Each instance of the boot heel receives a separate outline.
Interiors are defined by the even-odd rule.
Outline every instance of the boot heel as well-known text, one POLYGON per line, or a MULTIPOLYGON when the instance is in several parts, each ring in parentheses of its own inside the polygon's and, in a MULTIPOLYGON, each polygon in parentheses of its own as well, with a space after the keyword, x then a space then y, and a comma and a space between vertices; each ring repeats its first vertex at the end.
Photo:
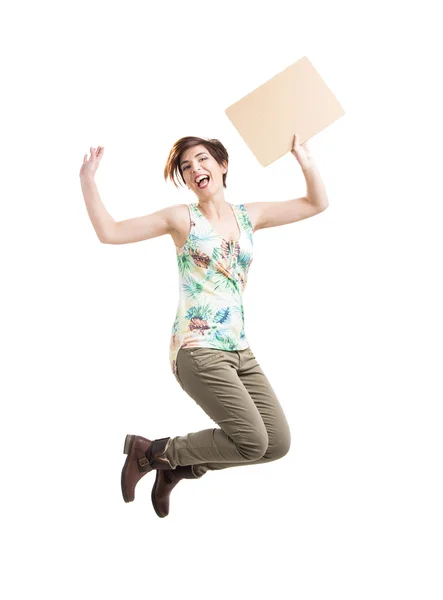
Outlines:
POLYGON ((134 435, 132 435, 128 434, 125 439, 124 448, 123 454, 129 454, 130 450, 134 437, 134 435))

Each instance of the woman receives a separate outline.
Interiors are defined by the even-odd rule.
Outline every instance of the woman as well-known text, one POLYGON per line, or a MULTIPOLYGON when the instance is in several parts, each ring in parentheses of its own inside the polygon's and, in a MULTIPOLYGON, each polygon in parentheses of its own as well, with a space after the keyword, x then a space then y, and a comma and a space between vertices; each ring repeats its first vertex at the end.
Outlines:
POLYGON ((126 435, 124 451, 127 456, 121 475, 122 494, 126 503, 134 500, 136 483, 148 472, 157 470, 151 498, 158 517, 168 516, 170 492, 180 480, 199 478, 209 471, 244 465, 258 464, 276 460, 287 454, 290 446, 290 430, 280 403, 248 344, 245 332, 242 298, 253 253, 253 233, 258 230, 290 223, 318 214, 329 205, 323 183, 306 144, 300 145, 297 133, 294 137, 292 152, 302 168, 307 184, 306 197, 282 202, 257 202, 235 205, 226 202, 224 196, 228 167, 228 153, 220 141, 186 136, 175 143, 167 160, 164 175, 178 187, 177 182, 183 183, 196 194, 197 202, 172 206, 142 217, 115 222, 103 206, 94 181, 95 173, 104 154, 104 147, 92 148, 89 159, 85 155, 80 175, 87 210, 100 241, 112 244, 132 243, 170 233, 176 247, 180 286, 179 304, 172 329, 169 356, 172 371, 182 389, 198 404, 219 427, 179 436, 150 440, 137 435, 126 435))

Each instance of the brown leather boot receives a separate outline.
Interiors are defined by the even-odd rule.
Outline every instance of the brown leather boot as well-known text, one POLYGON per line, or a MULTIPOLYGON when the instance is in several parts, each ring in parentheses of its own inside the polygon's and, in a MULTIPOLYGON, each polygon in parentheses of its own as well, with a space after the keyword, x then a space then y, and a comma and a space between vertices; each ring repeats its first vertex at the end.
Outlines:
POLYGON ((195 479, 196 477, 191 466, 178 466, 174 469, 162 470, 157 470, 156 478, 152 489, 151 498, 154 509, 157 515, 162 518, 169 514, 169 500, 172 489, 174 488, 181 479, 195 479))
POLYGON ((139 480, 147 473, 155 469, 164 470, 171 469, 171 465, 167 459, 161 457, 165 450, 170 437, 163 438, 152 441, 142 437, 128 434, 126 437, 124 447, 124 454, 127 454, 127 458, 123 467, 121 477, 121 484, 122 494, 125 502, 130 502, 134 500, 135 494, 135 487, 139 480))

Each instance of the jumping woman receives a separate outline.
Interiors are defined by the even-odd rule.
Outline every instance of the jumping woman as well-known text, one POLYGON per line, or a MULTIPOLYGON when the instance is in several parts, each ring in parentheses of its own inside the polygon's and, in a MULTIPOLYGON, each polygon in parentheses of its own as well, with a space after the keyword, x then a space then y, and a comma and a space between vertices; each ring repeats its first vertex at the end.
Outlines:
POLYGON ((184 184, 195 194, 197 202, 171 206, 148 215, 117 222, 107 212, 100 198, 94 178, 104 152, 104 147, 90 148, 90 156, 85 155, 80 172, 82 190, 89 216, 100 241, 109 244, 131 243, 171 234, 176 250, 180 288, 179 302, 171 333, 169 355, 171 370, 180 386, 218 426, 182 436, 150 439, 135 435, 126 435, 123 452, 127 455, 121 474, 121 488, 125 503, 134 501, 136 484, 147 472, 156 471, 151 497, 155 512, 160 517, 168 516, 170 493, 180 480, 201 478, 206 472, 237 466, 259 464, 277 460, 289 452, 291 436, 287 420, 277 397, 247 341, 242 300, 253 255, 253 235, 257 230, 289 224, 316 215, 328 207, 328 198, 320 175, 306 144, 300 144, 296 133, 291 151, 301 167, 307 184, 306 196, 282 202, 256 202, 235 205, 227 202, 224 196, 228 167, 228 153, 219 140, 196 137, 185 137, 178 140, 171 149, 164 171, 165 180, 170 179, 177 187, 184 184))

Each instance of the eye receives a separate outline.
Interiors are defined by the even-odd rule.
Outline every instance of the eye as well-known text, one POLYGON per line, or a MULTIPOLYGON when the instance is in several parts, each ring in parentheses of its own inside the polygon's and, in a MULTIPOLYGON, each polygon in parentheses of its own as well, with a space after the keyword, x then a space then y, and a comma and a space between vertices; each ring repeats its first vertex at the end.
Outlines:
MULTIPOLYGON (((187 166, 182 167, 182 171, 184 171, 188 169, 189 167, 189 165, 185 165, 187 166)), ((199 161, 206 160, 207 160, 207 157, 201 157, 199 160, 199 161)))

